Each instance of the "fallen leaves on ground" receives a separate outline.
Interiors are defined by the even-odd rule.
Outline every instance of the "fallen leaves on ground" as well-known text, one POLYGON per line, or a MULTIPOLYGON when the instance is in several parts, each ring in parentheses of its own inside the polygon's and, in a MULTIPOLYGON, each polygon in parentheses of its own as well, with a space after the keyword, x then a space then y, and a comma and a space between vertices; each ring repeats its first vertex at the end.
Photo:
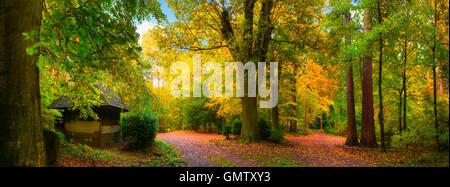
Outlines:
POLYGON ((369 167, 379 166, 383 167, 388 166, 448 166, 448 156, 431 156, 425 153, 412 153, 391 150, 386 153, 382 153, 379 148, 350 147, 344 145, 345 141, 344 137, 318 133, 302 136, 285 135, 285 142, 280 144, 264 141, 258 143, 242 144, 238 142, 238 136, 226 141, 223 135, 200 133, 192 131, 173 132, 160 134, 157 136, 167 142, 175 146, 185 154, 187 162, 194 166, 225 166, 229 165, 250 166, 266 166, 271 167, 275 166, 288 167, 369 167), (211 160, 220 156, 218 160, 219 164, 205 165, 201 165, 211 160))
POLYGON ((219 141, 223 140, 225 136, 217 134, 209 133, 201 133, 193 131, 173 131, 175 132, 163 133, 158 133, 157 138, 175 146, 179 151, 183 153, 186 159, 190 166, 197 167, 206 167, 229 166, 257 166, 257 164, 239 157, 239 155, 232 154, 228 151, 224 150, 220 147, 214 145, 209 142, 215 140, 219 141))
POLYGON ((63 150, 56 163, 50 166, 57 167, 173 167, 186 166, 186 162, 180 153, 179 153, 169 145, 161 141, 157 141, 147 150, 129 150, 126 143, 118 144, 101 148, 90 148, 86 151, 79 148, 72 148, 64 147, 63 150))

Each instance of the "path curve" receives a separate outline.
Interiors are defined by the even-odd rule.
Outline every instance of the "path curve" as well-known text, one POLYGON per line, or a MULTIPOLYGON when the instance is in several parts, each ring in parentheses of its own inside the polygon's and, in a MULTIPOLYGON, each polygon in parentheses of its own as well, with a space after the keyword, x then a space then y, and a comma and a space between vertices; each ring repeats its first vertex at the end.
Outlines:
POLYGON ((183 153, 188 164, 192 167, 213 167, 224 166, 224 164, 216 159, 220 157, 227 162, 231 162, 235 166, 243 166, 248 167, 267 166, 269 160, 269 166, 273 165, 273 161, 288 166, 313 166, 356 167, 361 166, 365 167, 379 165, 374 162, 383 159, 377 150, 369 150, 364 148, 344 146, 345 138, 321 133, 316 133, 306 136, 300 136, 286 135, 284 144, 276 144, 265 141, 259 143, 247 144, 240 144, 237 139, 233 139, 224 141, 225 137, 221 135, 209 133, 200 133, 192 131, 175 131, 166 133, 159 133, 156 138, 172 145, 178 150, 183 153), (280 157, 285 159, 279 162, 280 157))
POLYGON ((213 145, 208 142, 211 140, 221 140, 225 139, 225 136, 216 134, 199 133, 194 131, 173 131, 175 132, 161 133, 157 134, 157 139, 162 140, 176 147, 177 150, 181 151, 184 155, 187 162, 191 167, 217 167, 222 166, 210 160, 219 156, 232 163, 237 166, 259 166, 252 162, 243 159, 238 156, 233 154, 229 151, 223 149, 219 147, 213 145))

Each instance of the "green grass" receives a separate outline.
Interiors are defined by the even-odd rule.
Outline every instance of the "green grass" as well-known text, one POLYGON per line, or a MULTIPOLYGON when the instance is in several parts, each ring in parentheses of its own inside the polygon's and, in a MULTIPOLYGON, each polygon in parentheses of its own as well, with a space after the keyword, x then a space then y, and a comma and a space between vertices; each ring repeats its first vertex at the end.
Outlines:
POLYGON ((173 148, 173 146, 163 141, 155 141, 153 145, 153 152, 158 152, 162 154, 163 155, 159 157, 155 157, 152 161, 152 162, 147 163, 147 166, 154 167, 162 167, 166 166, 173 167, 180 167, 185 166, 186 162, 183 156, 180 152, 173 148))
POLYGON ((276 157, 272 159, 268 159, 263 161, 263 166, 266 167, 298 167, 298 166, 293 159, 292 159, 287 156, 283 156, 279 157, 276 157))
POLYGON ((217 164, 220 166, 225 167, 240 167, 239 165, 227 160, 221 156, 218 155, 214 156, 210 155, 212 156, 208 156, 208 160, 217 164))
POLYGON ((88 146, 84 144, 79 144, 65 143, 63 146, 63 152, 76 155, 83 158, 96 160, 105 161, 111 161, 113 158, 113 154, 110 152, 102 150, 97 150, 88 146))

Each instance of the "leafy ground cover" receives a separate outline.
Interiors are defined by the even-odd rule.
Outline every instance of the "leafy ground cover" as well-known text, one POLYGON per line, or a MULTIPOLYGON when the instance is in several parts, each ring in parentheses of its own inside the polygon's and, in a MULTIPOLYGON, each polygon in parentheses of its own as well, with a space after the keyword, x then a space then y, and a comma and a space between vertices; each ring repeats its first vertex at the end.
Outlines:
POLYGON ((290 167, 365 167, 380 166, 384 167, 395 166, 444 166, 448 167, 448 154, 426 153, 409 152, 402 150, 390 150, 385 153, 381 153, 379 148, 368 148, 344 146, 345 138, 343 137, 319 133, 315 132, 309 135, 286 135, 286 140, 280 144, 264 141, 258 143, 244 144, 239 143, 237 136, 227 140, 222 135, 199 133, 191 131, 183 131, 159 134, 159 137, 172 144, 179 149, 186 155, 193 155, 187 159, 188 164, 194 163, 194 166, 204 166, 200 160, 204 159, 213 163, 213 166, 247 166, 290 167))
POLYGON ((175 149, 170 145, 162 141, 155 141, 147 150, 130 150, 126 143, 112 145, 101 148, 94 148, 81 144, 63 143, 62 152, 57 161, 51 166, 58 167, 174 167, 187 166, 183 156, 175 149))
POLYGON ((243 144, 239 143, 238 136, 233 136, 227 141, 223 135, 190 131, 176 131, 157 134, 157 141, 146 150, 130 150, 126 143, 112 145, 101 148, 94 148, 80 144, 75 144, 63 141, 63 150, 56 163, 51 166, 58 167, 165 167, 191 166, 196 167, 202 166, 211 167, 237 167, 242 166, 257 167, 261 166, 266 167, 363 167, 381 166, 383 167, 400 166, 414 167, 419 166, 449 166, 448 153, 438 153, 410 152, 403 150, 389 150, 385 153, 381 153, 379 148, 368 148, 344 146, 345 138, 338 136, 314 132, 308 135, 286 135, 283 143, 274 143, 267 141, 262 141, 257 143, 243 144))

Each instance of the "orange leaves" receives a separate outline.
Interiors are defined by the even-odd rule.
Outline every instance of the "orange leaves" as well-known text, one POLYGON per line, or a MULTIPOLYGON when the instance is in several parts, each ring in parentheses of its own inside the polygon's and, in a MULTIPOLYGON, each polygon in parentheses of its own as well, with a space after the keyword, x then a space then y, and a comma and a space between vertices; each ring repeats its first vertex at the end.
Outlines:
POLYGON ((224 97, 220 98, 214 97, 210 99, 210 102, 206 103, 205 106, 207 108, 213 109, 218 106, 217 115, 218 117, 222 117, 226 119, 231 117, 237 115, 241 114, 242 109, 240 105, 240 99, 234 98, 228 98, 224 97))
POLYGON ((74 37, 76 38, 72 38, 71 41, 71 42, 75 43, 79 43, 80 42, 79 37, 74 37))
MULTIPOLYGON (((311 59, 307 59, 304 66, 297 75, 297 89, 299 94, 304 96, 308 95, 308 97, 314 97, 321 111, 328 111, 328 107, 332 102, 332 98, 337 88, 337 81, 329 77, 331 72, 336 68, 332 67, 326 69, 322 66, 316 63, 314 63, 311 59)), ((313 101, 308 98, 309 102, 313 101)))

